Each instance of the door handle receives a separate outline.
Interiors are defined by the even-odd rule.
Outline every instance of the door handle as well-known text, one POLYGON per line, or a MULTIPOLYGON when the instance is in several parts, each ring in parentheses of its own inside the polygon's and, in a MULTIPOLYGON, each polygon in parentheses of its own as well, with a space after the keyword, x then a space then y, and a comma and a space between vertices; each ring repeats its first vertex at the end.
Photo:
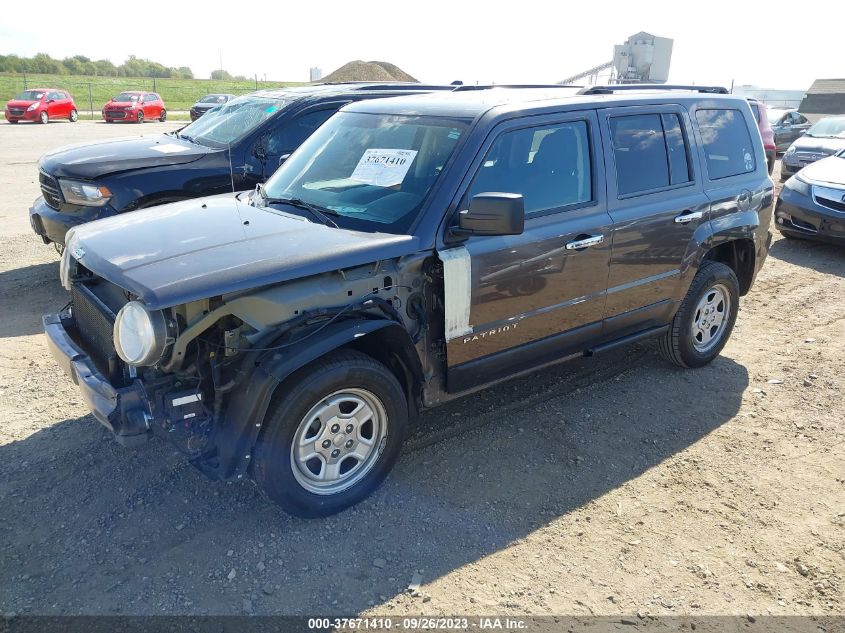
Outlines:
POLYGON ((603 242, 604 236, 602 235, 592 235, 584 238, 571 241, 565 244, 565 248, 568 250, 579 250, 598 245, 603 242))
POLYGON ((701 220, 704 216, 704 211, 685 211, 679 215, 674 217, 674 222, 678 224, 685 224, 697 220, 701 220))

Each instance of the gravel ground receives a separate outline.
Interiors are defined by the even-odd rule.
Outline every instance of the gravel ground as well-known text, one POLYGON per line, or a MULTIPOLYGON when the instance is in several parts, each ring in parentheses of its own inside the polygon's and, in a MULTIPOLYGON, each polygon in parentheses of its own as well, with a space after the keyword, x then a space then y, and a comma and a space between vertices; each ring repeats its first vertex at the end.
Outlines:
POLYGON ((58 283, 58 257, 29 230, 26 209, 38 193, 35 163, 43 151, 73 142, 174 129, 176 125, 121 126, 82 122, 0 127, 0 441, 0 613, 37 614, 533 614, 842 614, 845 610, 845 405, 842 398, 845 333, 845 249, 777 238, 755 288, 743 300, 734 336, 719 359, 707 368, 684 372, 661 361, 650 344, 578 361, 491 389, 422 416, 394 473, 371 499, 340 515, 316 522, 293 519, 261 499, 253 485, 212 482, 190 467, 172 447, 157 440, 134 452, 116 445, 86 411, 75 388, 47 355, 39 315, 60 308, 68 298, 58 283))

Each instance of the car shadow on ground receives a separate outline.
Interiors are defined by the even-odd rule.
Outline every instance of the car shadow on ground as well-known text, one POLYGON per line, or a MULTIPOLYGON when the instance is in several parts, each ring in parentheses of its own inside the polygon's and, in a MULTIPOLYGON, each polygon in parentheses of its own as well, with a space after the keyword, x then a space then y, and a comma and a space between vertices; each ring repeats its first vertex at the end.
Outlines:
MULTIPOLYGON (((750 378, 745 368, 724 356, 699 371, 676 370, 661 361, 648 345, 552 369, 500 386, 422 415, 397 466, 383 487, 360 505, 327 519, 308 521, 292 518, 262 499, 253 484, 209 482, 167 443, 155 439, 140 450, 122 449, 88 416, 67 420, 0 447, 0 586, 0 610, 22 613, 83 614, 330 614, 359 612, 405 591, 415 573, 421 573, 424 583, 485 558, 572 512, 586 531, 592 521, 607 521, 613 510, 591 504, 718 429, 736 414, 750 378)), ((552 544, 558 556, 578 556, 577 547, 570 539, 552 544)))
POLYGON ((769 252, 771 256, 795 265, 813 269, 819 272, 836 275, 840 277, 845 276, 845 245, 841 246, 810 240, 782 237, 784 238, 773 241, 769 252))
POLYGON ((69 299, 69 295, 61 286, 59 278, 59 262, 55 261, 2 271, 0 271, 0 295, 3 299, 0 309, 0 338, 23 336, 35 334, 43 331, 40 315, 47 312, 57 312, 69 299))

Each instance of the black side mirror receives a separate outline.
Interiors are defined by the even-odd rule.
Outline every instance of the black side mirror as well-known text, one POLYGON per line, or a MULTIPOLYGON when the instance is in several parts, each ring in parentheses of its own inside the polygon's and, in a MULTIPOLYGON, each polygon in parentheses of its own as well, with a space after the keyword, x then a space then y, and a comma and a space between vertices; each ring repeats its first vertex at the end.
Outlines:
POLYGON ((486 192, 475 195, 470 201, 469 208, 458 215, 458 226, 452 228, 451 232, 455 235, 518 235, 523 233, 525 213, 524 208, 524 198, 522 194, 494 192, 486 192))
POLYGON ((280 166, 291 156, 290 152, 285 154, 281 155, 279 159, 279 166, 280 166))

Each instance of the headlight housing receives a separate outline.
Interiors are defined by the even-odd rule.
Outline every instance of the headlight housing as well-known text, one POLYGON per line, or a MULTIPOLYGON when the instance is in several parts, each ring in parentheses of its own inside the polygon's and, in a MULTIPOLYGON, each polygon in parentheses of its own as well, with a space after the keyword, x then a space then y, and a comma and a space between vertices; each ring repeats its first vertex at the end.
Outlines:
POLYGON ((788 179, 784 185, 784 187, 796 192, 807 197, 811 197, 811 185, 796 175, 788 179))
POLYGON ((791 155, 795 153, 797 151, 795 146, 793 145, 792 145, 786 150, 785 155, 791 155))
POLYGON ((150 311, 139 301, 129 301, 118 313, 115 321, 113 339, 116 351, 120 358, 132 366, 151 366, 160 360, 168 343, 167 319, 162 311, 150 311))
POLYGON ((27 109, 27 111, 32 111, 37 109, 40 104, 38 102, 31 104, 27 109))
POLYGON ((108 202, 112 195, 109 189, 104 186, 82 181, 60 179, 59 182, 65 201, 71 204, 96 207, 103 206, 108 202))

